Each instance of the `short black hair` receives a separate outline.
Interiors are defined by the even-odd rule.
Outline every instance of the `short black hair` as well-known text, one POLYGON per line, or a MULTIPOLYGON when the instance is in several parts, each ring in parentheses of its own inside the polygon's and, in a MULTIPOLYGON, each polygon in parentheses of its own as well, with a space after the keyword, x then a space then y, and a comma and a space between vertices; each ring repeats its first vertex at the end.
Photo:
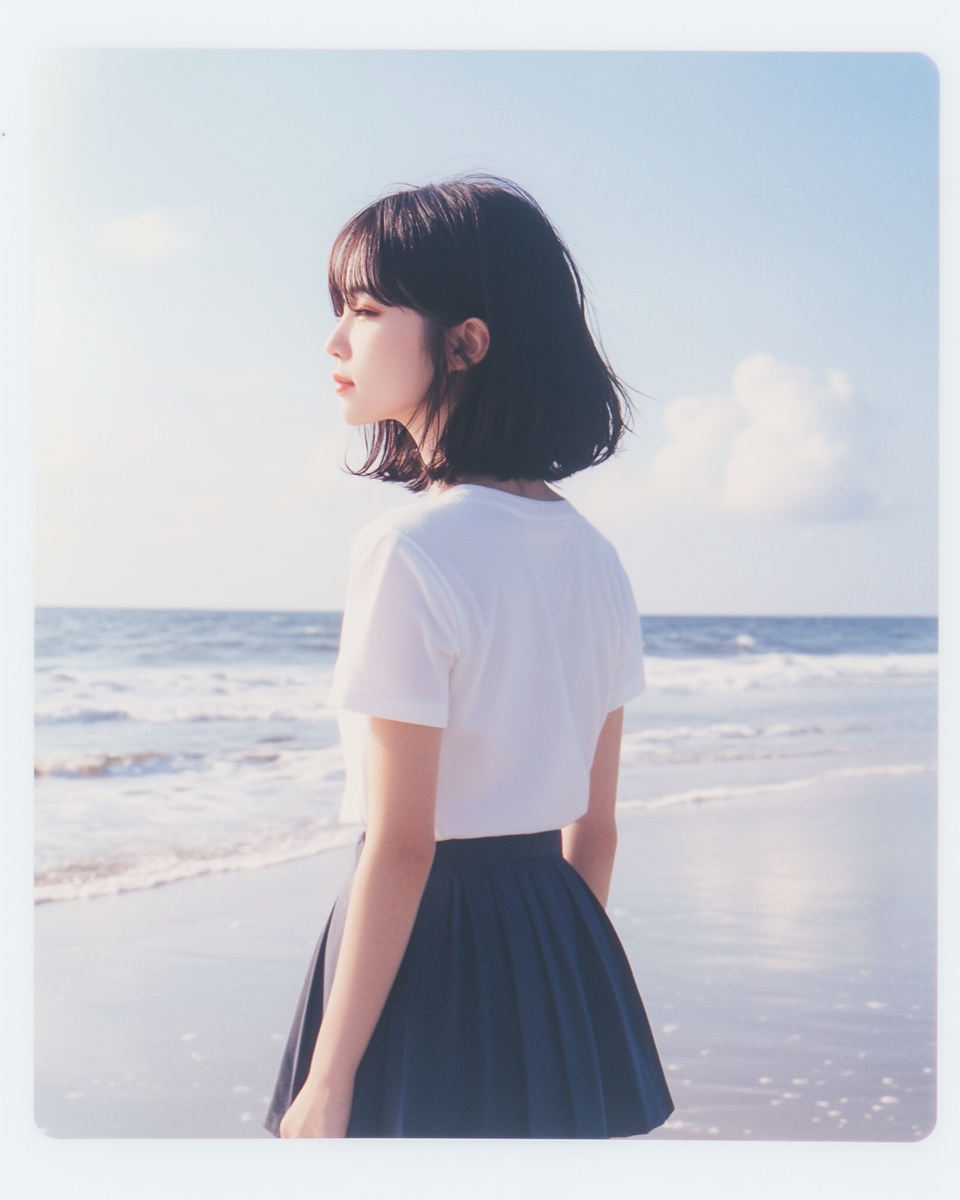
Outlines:
POLYGON ((453 484, 464 475, 488 475, 502 481, 516 479, 557 481, 611 457, 626 430, 630 399, 590 333, 582 281, 568 248, 534 199, 515 183, 487 175, 468 175, 435 185, 403 189, 382 197, 352 218, 336 238, 329 262, 329 291, 338 317, 352 296, 365 292, 382 304, 410 308, 426 318, 428 347, 435 374, 421 404, 426 429, 437 431, 434 451, 426 463, 403 424, 389 419, 367 428, 367 460, 352 473, 401 482, 416 492, 438 480, 453 484), (464 386, 452 411, 445 412, 448 375, 445 332, 472 316, 482 319, 489 327, 490 345, 484 359, 468 370, 464 386))

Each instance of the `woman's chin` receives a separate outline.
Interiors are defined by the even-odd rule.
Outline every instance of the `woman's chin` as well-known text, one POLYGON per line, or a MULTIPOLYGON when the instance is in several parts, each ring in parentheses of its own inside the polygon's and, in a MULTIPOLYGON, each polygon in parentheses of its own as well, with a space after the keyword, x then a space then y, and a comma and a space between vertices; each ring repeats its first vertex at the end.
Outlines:
POLYGON ((345 424, 356 427, 374 423, 377 419, 362 411, 344 395, 340 397, 340 415, 345 424))
POLYGON ((394 420, 406 426, 413 418, 413 413, 405 408, 391 408, 380 406, 361 405, 351 400, 347 394, 340 397, 340 411, 342 420, 349 426, 358 427, 370 425, 389 420, 394 420))

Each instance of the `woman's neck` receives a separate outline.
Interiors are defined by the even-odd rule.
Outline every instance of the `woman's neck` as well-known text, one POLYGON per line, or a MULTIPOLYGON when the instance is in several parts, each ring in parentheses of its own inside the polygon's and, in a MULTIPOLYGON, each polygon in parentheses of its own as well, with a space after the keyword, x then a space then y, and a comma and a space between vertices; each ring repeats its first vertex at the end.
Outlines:
MULTIPOLYGON (((457 484, 474 484, 499 490, 530 499, 542 501, 560 501, 564 498, 549 487, 545 481, 519 479, 503 481, 490 476, 474 475, 464 475, 457 480, 457 484)), ((433 486, 439 494, 456 484, 438 483, 433 486)))

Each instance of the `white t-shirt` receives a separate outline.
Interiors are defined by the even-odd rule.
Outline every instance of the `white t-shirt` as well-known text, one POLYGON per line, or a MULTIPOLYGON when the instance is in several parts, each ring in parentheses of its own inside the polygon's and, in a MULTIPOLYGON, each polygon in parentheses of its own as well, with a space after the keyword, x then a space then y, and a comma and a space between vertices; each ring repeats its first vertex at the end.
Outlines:
POLYGON ((363 529, 353 544, 340 650, 328 703, 337 709, 348 771, 342 821, 366 822, 366 735, 369 715, 442 728, 436 819, 437 840, 537 832, 564 826, 587 811, 590 768, 604 717, 644 690, 640 623, 630 585, 614 548, 566 501, 537 501, 475 484, 462 484, 413 505, 389 511, 363 529))

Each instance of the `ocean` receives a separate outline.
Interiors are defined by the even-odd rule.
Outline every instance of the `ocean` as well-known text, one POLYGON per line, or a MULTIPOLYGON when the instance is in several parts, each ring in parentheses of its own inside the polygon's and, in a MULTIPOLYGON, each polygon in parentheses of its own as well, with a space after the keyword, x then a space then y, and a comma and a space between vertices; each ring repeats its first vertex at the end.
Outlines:
MULTIPOLYGON (((151 887, 210 872, 249 870, 322 852, 355 839, 358 831, 337 822, 344 771, 334 712, 324 704, 337 651, 341 614, 42 608, 36 617, 36 900, 65 901, 151 887)), ((934 618, 782 617, 687 617, 650 615, 643 619, 648 687, 626 710, 619 803, 623 810, 717 803, 750 796, 765 806, 841 777, 926 773, 934 770, 936 746, 937 623, 934 618)))

